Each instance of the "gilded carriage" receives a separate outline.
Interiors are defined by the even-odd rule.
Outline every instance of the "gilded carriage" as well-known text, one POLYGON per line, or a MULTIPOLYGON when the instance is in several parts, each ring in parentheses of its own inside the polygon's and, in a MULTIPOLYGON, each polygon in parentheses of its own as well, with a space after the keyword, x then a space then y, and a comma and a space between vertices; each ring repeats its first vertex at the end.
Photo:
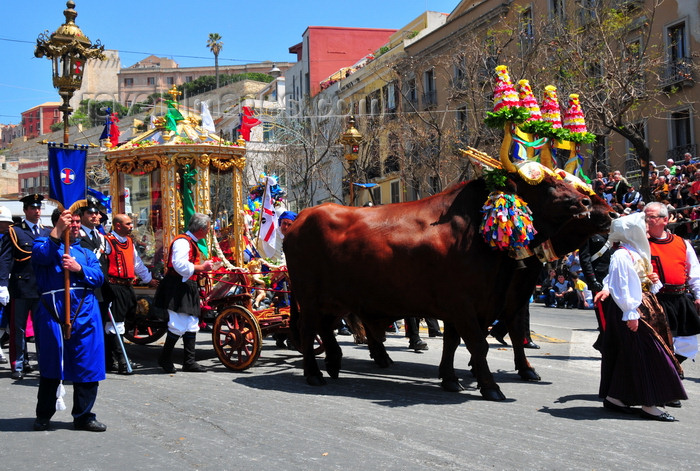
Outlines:
MULTIPOLYGON (((175 101, 170 100, 163 115, 152 119, 152 128, 143 130, 130 140, 105 152, 106 162, 110 177, 113 213, 129 213, 134 221, 133 239, 142 259, 156 277, 162 276, 168 257, 167 251, 172 240, 184 230, 185 211, 191 210, 211 215, 222 225, 218 240, 210 233, 207 247, 226 246, 227 266, 243 266, 244 239, 243 192, 243 174, 246 150, 244 141, 229 142, 202 128, 200 115, 180 108, 175 101), (183 196, 183 192, 191 196, 190 209, 183 196)), ((248 368, 259 356, 263 335, 289 328, 289 307, 273 306, 270 310, 252 310, 250 278, 242 271, 221 269, 202 278, 201 286, 204 300, 203 321, 213 325, 213 343, 218 356, 225 365, 232 369, 248 368)), ((127 338, 133 342, 143 344, 155 341, 167 332, 164 316, 149 305, 153 290, 137 287, 138 307, 135 317, 127 320, 127 338)))

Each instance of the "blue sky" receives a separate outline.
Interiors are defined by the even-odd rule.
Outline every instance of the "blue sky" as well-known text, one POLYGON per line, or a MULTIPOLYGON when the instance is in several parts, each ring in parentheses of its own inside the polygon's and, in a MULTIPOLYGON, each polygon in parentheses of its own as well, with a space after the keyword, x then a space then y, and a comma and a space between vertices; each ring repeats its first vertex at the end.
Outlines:
MULTIPOLYGON (((459 0, 360 0, 331 2, 327 0, 271 0, 233 1, 135 0, 99 1, 76 0, 77 24, 93 42, 100 39, 107 49, 119 49, 122 66, 128 67, 150 54, 173 58, 181 67, 213 65, 213 56, 206 46, 208 35, 215 32, 221 34, 224 46, 219 58, 221 66, 261 61, 294 61, 295 57, 287 51, 289 47, 301 41, 301 36, 307 26, 336 26, 399 29, 427 10, 449 13, 459 4, 459 0)), ((19 124, 21 112, 46 101, 59 101, 59 97, 51 82, 51 68, 49 59, 36 59, 33 54, 37 36, 45 30, 55 31, 64 21, 65 0, 12 0, 5 6, 0 22, 0 124, 19 124)))

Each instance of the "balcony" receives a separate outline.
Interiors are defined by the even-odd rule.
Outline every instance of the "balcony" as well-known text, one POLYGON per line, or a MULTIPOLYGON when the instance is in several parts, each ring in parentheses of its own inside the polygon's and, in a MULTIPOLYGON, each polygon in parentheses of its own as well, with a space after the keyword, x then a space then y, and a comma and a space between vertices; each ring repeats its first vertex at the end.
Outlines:
POLYGON ((696 144, 688 144, 688 145, 676 147, 667 151, 667 159, 672 159, 676 162, 682 162, 684 158, 684 153, 690 153, 694 159, 697 155, 697 148, 696 144))
POLYGON ((422 98, 422 102, 423 108, 427 108, 433 106, 437 104, 437 91, 435 90, 431 90, 424 92, 422 98))
POLYGON ((692 68, 693 63, 691 57, 685 57, 669 61, 663 68, 661 76, 662 86, 664 89, 668 89, 672 87, 680 87, 680 88, 692 86, 695 81, 692 68))

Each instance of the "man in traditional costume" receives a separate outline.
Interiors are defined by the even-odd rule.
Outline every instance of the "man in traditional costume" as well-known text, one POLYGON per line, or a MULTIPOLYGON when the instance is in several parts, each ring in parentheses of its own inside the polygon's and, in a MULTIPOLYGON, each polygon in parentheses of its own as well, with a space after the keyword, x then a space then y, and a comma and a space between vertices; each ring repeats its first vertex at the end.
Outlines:
POLYGON ((172 360, 172 352, 177 341, 183 336, 184 354, 183 371, 194 372, 205 372, 205 368, 195 362, 195 348, 196 334, 199 329, 200 303, 200 296, 197 281, 197 273, 211 271, 213 266, 212 261, 208 260, 202 263, 197 242, 208 234, 211 224, 209 216, 196 212, 190 219, 187 232, 176 237, 170 245, 169 256, 166 273, 155 294, 154 306, 168 310, 169 315, 168 330, 164 347, 158 363, 166 373, 176 373, 172 360))
POLYGON ((680 376, 681 368, 669 347, 670 335, 666 318, 654 294, 662 285, 650 262, 650 250, 646 235, 646 226, 644 213, 635 213, 613 221, 609 238, 613 242, 620 242, 620 248, 612 254, 608 275, 604 278, 603 287, 594 300, 603 302, 606 325, 603 341, 599 397, 604 398, 603 404, 606 409, 621 413, 639 413, 643 418, 668 422, 676 421, 674 417, 659 408, 667 403, 687 398, 680 376), (629 406, 642 405, 641 411, 629 406))
POLYGON ((7 305, 11 298, 10 345, 10 359, 12 367, 11 378, 17 380, 22 380, 25 374, 33 370, 29 362, 26 340, 26 328, 29 315, 37 311, 39 300, 34 271, 31 264, 32 250, 35 239, 39 237, 46 237, 51 229, 42 227, 40 220, 43 195, 33 194, 21 198, 25 217, 21 224, 11 227, 0 245, 0 303, 7 305))
POLYGON ((673 337, 673 347, 678 361, 682 363, 686 358, 694 358, 698 351, 697 335, 700 331, 700 318, 697 313, 700 308, 700 265, 694 250, 690 243, 682 238, 667 231, 666 227, 669 222, 668 209, 663 203, 653 202, 645 206, 644 213, 647 219, 649 240, 651 251, 651 262, 663 285, 657 297, 666 314, 673 337))
POLYGON ((132 285, 137 276, 150 287, 157 287, 158 283, 144 264, 138 254, 131 238, 133 227, 132 219, 127 214, 118 214, 113 217, 113 231, 106 236, 107 243, 106 252, 108 263, 107 283, 110 287, 111 297, 110 311, 114 319, 114 325, 109 318, 105 319, 105 345, 108 371, 116 370, 120 374, 133 374, 127 366, 127 361, 123 354, 118 336, 123 335, 125 331, 124 322, 127 316, 134 316, 137 299, 132 285))
POLYGON ((42 352, 39 358, 40 377, 34 426, 35 431, 48 430, 55 411, 64 409, 62 381, 67 380, 73 383, 73 405, 72 412, 74 427, 78 430, 100 432, 106 430, 106 426, 97 420, 92 410, 96 400, 99 382, 105 379, 104 348, 102 321, 94 290, 103 284, 104 277, 97 258, 90 250, 81 247, 77 238, 80 227, 80 217, 71 215, 70 211, 56 213, 56 222, 48 237, 40 237, 35 240, 32 253, 32 261, 41 298, 34 321, 36 340, 42 352), (64 270, 70 271, 70 328, 65 325, 64 284, 64 270), (64 231, 71 230, 69 253, 65 254, 64 244, 61 238, 64 231))

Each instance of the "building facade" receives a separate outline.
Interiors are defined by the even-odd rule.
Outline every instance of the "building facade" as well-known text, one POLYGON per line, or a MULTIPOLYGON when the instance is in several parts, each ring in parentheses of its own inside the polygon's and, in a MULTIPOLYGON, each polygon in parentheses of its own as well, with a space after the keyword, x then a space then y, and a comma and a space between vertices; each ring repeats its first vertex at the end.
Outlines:
POLYGON ((56 102, 48 102, 41 104, 21 113, 23 135, 28 139, 33 139, 43 134, 50 133, 52 125, 62 122, 62 113, 58 110, 62 103, 56 102))
MULTIPOLYGON (((129 107, 139 102, 145 101, 147 97, 155 93, 164 93, 174 85, 179 86, 193 81, 204 76, 215 76, 215 67, 179 67, 175 61, 167 58, 160 58, 152 55, 130 67, 121 69, 117 75, 119 102, 123 105, 129 107)), ((236 65, 219 65, 219 75, 229 75, 247 73, 267 73, 275 67, 284 71, 292 64, 288 63, 273 63, 268 60, 260 63, 236 65)))

